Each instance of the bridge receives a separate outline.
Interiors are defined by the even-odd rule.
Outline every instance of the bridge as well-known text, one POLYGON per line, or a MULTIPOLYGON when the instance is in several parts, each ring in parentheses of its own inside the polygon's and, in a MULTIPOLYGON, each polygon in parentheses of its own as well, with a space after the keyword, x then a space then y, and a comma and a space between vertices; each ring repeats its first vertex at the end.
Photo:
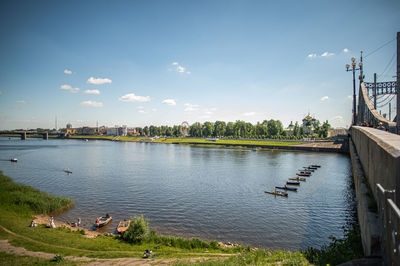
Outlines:
POLYGON ((357 109, 356 97, 353 97, 353 124, 350 129, 349 147, 352 164, 357 203, 358 219, 360 227, 364 252, 367 257, 382 257, 385 265, 400 265, 400 143, 400 91, 398 78, 400 74, 400 32, 397 32, 397 70, 396 81, 376 82, 376 73, 373 82, 365 82, 362 70, 362 63, 356 68, 354 59, 352 64, 353 78, 353 96, 355 96, 354 72, 360 69, 358 103, 357 109), (392 100, 396 96, 397 116, 392 120, 389 114, 389 119, 378 111, 379 107, 377 101, 378 95, 393 95, 392 100))

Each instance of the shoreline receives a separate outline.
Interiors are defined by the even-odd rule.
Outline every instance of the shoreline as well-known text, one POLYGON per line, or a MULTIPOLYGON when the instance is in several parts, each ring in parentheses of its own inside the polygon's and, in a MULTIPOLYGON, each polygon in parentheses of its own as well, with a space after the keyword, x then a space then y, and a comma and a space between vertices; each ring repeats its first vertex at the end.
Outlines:
MULTIPOLYGON (((223 139, 215 141, 209 141, 205 138, 200 139, 180 138, 161 138, 154 140, 148 137, 121 137, 115 140, 115 137, 99 136, 74 136, 67 138, 49 137, 49 139, 72 140, 90 141, 91 140, 125 142, 149 143, 156 144, 192 145, 196 146, 213 147, 240 148, 252 150, 275 150, 298 151, 341 153, 348 154, 348 146, 345 141, 339 142, 327 140, 322 140, 310 142, 291 140, 237 140, 223 139), (233 141, 237 142, 239 143, 228 143, 233 141), (288 143, 293 142, 296 143, 288 145, 288 143), (267 144, 272 143, 274 144, 267 144)), ((0 135, 0 137, 9 137, 18 138, 18 135, 0 135)), ((42 138, 37 136, 33 136, 30 138, 42 138)))

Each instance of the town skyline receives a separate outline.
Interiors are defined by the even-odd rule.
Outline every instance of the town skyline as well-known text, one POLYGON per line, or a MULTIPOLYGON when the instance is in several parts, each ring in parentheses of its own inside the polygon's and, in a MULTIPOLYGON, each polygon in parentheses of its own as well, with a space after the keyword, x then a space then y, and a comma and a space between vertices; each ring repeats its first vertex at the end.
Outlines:
POLYGON ((352 102, 352 77, 344 69, 351 57, 359 58, 362 49, 365 80, 372 81, 374 72, 378 73, 378 81, 392 80, 395 73, 395 34, 400 24, 400 2, 387 0, 384 4, 373 1, 340 1, 333 5, 317 1, 270 3, 262 1, 204 1, 200 3, 173 1, 152 1, 147 3, 124 1, 110 3, 106 1, 84 2, 21 1, 17 3, 4 1, 0 10, 1 20, 0 30, 7 38, 0 45, 0 129, 33 128, 53 128, 56 115, 60 125, 95 126, 97 121, 105 126, 122 125, 141 127, 148 125, 178 125, 184 122, 246 121, 254 124, 269 119, 280 120, 286 128, 292 120, 300 122, 309 113, 321 121, 328 121, 334 127, 347 127, 351 124, 352 102))

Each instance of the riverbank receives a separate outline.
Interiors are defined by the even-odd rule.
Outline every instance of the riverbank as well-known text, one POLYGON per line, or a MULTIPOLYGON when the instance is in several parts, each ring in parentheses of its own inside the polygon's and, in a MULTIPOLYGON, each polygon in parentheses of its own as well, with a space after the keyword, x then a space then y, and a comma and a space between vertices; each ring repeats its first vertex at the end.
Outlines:
POLYGON ((58 258, 65 258, 64 263, 70 265, 95 262, 97 265, 103 262, 107 264, 116 263, 122 260, 134 263, 150 262, 141 258, 144 250, 152 249, 157 257, 150 259, 151 263, 165 264, 180 263, 188 263, 213 260, 217 262, 223 260, 234 266, 238 260, 243 261, 247 258, 262 264, 266 262, 279 264, 283 263, 308 265, 307 261, 301 252, 276 251, 272 252, 254 250, 244 247, 226 248, 208 244, 207 248, 194 247, 190 245, 186 247, 174 247, 173 240, 179 240, 179 238, 165 237, 170 240, 169 244, 148 241, 140 244, 130 244, 123 241, 117 236, 106 234, 99 234, 92 237, 87 237, 88 231, 75 230, 62 223, 56 222, 57 228, 53 230, 47 226, 49 222, 49 216, 37 214, 42 213, 50 214, 56 211, 70 207, 73 201, 69 199, 65 199, 48 195, 30 187, 12 182, 11 178, 5 177, 0 171, 0 238, 2 242, 0 254, 0 264, 12 261, 14 265, 27 260, 26 255, 44 259, 41 263, 48 262, 48 258, 58 253, 58 258), (35 217, 39 225, 35 227, 29 227, 31 220, 35 217), (20 254, 17 250, 23 250, 30 251, 20 254), (58 207, 53 207, 60 203, 58 207))
MULTIPOLYGON (((64 139, 87 140, 102 140, 124 142, 155 143, 176 144, 191 145, 209 147, 239 148, 255 150, 259 149, 276 150, 304 151, 323 152, 329 152, 348 153, 348 146, 346 140, 336 141, 322 140, 316 141, 310 141, 306 142, 304 141, 282 140, 252 140, 230 139, 186 138, 161 138, 139 137, 125 137, 103 136, 79 136, 73 135, 64 139)), ((8 134, 2 134, 0 137, 20 137, 16 134, 12 135, 8 134)), ((41 138, 41 136, 35 135, 29 136, 27 137, 36 138, 41 138)), ((57 136, 49 135, 49 138, 57 139, 57 136)))

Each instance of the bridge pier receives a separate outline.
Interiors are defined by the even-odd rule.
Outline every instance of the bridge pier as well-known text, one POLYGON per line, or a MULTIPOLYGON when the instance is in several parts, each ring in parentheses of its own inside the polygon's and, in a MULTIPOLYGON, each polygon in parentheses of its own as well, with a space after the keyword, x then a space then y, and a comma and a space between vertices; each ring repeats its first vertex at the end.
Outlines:
POLYGON ((21 133, 21 140, 26 140, 26 132, 22 132, 24 133, 21 133))
POLYGON ((44 140, 48 140, 48 132, 44 132, 46 133, 43 133, 43 138, 44 140))

